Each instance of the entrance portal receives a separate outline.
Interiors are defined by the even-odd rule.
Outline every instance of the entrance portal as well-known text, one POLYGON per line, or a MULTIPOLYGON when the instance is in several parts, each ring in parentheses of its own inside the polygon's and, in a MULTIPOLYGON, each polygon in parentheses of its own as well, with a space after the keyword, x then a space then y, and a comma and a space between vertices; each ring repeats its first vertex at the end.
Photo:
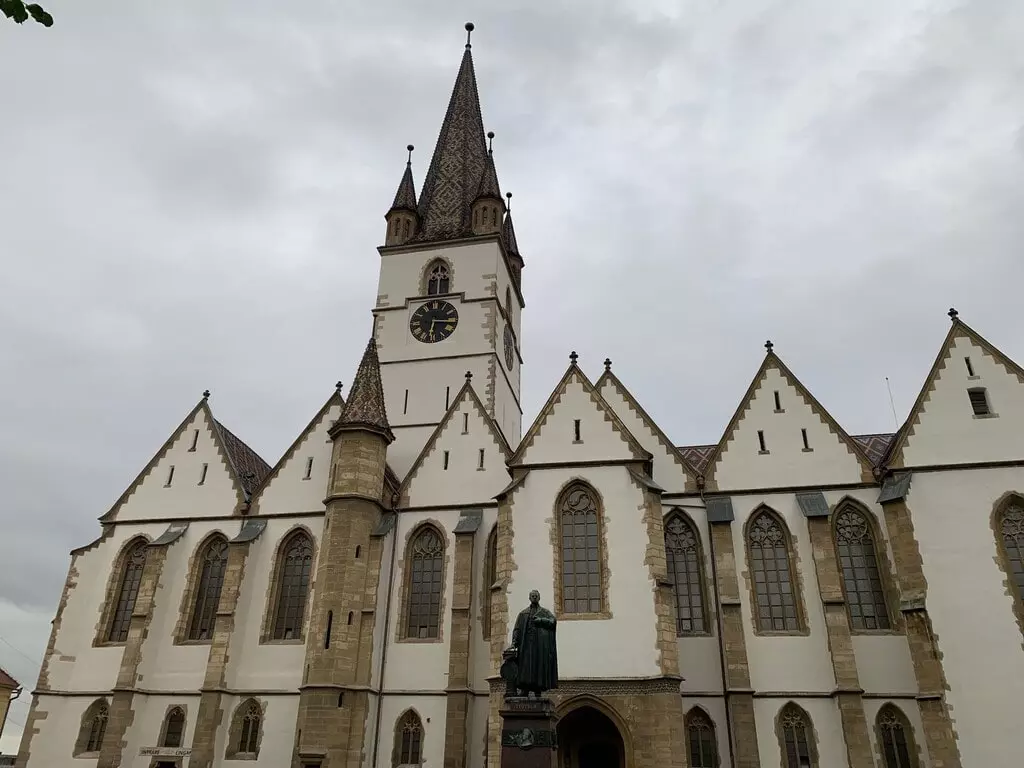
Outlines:
POLYGON ((605 714, 590 706, 583 706, 573 710, 559 720, 557 726, 559 768, 625 768, 625 749, 623 739, 617 727, 605 714))

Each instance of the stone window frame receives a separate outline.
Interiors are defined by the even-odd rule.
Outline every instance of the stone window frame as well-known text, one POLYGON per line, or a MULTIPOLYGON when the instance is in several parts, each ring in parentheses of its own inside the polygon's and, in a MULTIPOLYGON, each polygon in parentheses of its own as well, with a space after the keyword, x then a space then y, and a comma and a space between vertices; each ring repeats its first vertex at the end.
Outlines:
POLYGON ((755 636, 806 636, 810 634, 807 609, 804 600, 804 586, 799 565, 799 559, 795 536, 780 513, 766 504, 759 504, 749 515, 743 527, 743 543, 747 567, 743 574, 747 583, 753 628, 755 636), (794 594, 794 603, 796 614, 797 628, 793 630, 774 630, 762 629, 760 624, 754 572, 753 572, 749 532, 752 524, 762 513, 773 517, 782 530, 786 544, 791 584, 794 594))
POLYGON ((485 541, 481 583, 481 610, 480 614, 482 638, 490 641, 492 628, 491 613, 493 605, 493 594, 496 588, 500 588, 497 570, 497 559, 498 527, 496 522, 491 528, 485 541))
MULTIPOLYGON (((186 586, 183 592, 179 609, 179 616, 174 629, 173 640, 174 645, 212 645, 213 631, 208 639, 189 639, 188 634, 193 615, 202 572, 202 559, 208 546, 212 544, 215 539, 220 538, 230 545, 230 539, 225 533, 219 530, 215 530, 204 536, 194 549, 188 563, 186 586)), ((223 595, 223 579, 222 586, 221 598, 223 595)))
POLYGON ((455 284, 454 279, 455 272, 451 260, 443 256, 437 256, 428 260, 421 273, 419 291, 419 296, 425 298, 433 296, 445 296, 454 293, 454 288, 455 284), (439 264, 444 265, 448 273, 448 291, 434 294, 429 293, 429 287, 430 273, 434 267, 439 264))
POLYGON ((805 709, 792 700, 781 706, 775 718, 775 730, 780 751, 780 762, 781 768, 799 768, 799 764, 795 765, 789 764, 787 756, 784 719, 791 714, 799 716, 802 720, 808 751, 808 756, 810 760, 810 768, 821 768, 820 763, 817 737, 812 718, 805 709))
POLYGON ((852 635, 899 635, 905 632, 902 614, 899 610, 900 600, 900 592, 889 555, 889 544, 878 519, 865 504, 847 495, 835 505, 830 517, 831 535, 840 587, 843 593, 849 627, 852 635), (864 629, 855 626, 849 610, 849 601, 842 566, 837 537, 836 523, 840 514, 848 509, 862 515, 867 522, 870 535, 874 544, 876 565, 881 583, 883 599, 890 625, 889 629, 864 629))
POLYGON ((425 720, 414 707, 409 707, 402 711, 395 721, 393 741, 392 760, 392 767, 423 765, 424 761, 426 734, 425 720), (414 718, 419 727, 420 734, 418 762, 401 762, 403 745, 403 733, 405 729, 405 721, 410 718, 414 718))
POLYGON ((241 700, 234 710, 228 728, 225 749, 225 760, 258 760, 263 738, 264 738, 267 707, 267 701, 252 697, 248 697, 241 700), (244 721, 253 705, 259 709, 259 722, 257 727, 256 752, 243 752, 238 749, 241 744, 241 739, 244 721))
POLYGON ((707 768, 718 768, 721 764, 721 759, 715 722, 709 712, 699 705, 695 705, 685 713, 684 720, 685 744, 686 765, 690 766, 689 758, 693 755, 690 734, 691 720, 698 717, 702 718, 707 721, 710 732, 713 752, 711 765, 707 768))
POLYGON ((187 706, 184 704, 169 704, 166 710, 162 721, 158 739, 156 743, 159 747, 180 748, 186 746, 185 736, 187 731, 188 723, 188 717, 187 706), (165 743, 170 717, 176 711, 181 712, 183 719, 181 737, 181 743, 177 745, 166 745, 165 743))
POLYGON ((317 541, 311 530, 305 524, 297 524, 285 532, 280 539, 275 549, 273 562, 267 589, 265 609, 261 629, 260 644, 281 645, 296 645, 305 643, 307 632, 311 621, 312 605, 312 596, 314 587, 318 553, 317 541), (312 562, 304 609, 304 617, 300 634, 292 639, 273 639, 273 632, 276 621, 278 604, 280 598, 281 580, 286 549, 294 537, 302 533, 310 539, 312 550, 312 562))
POLYGON ((555 498, 550 526, 550 538, 553 551, 554 579, 553 611, 559 621, 608 620, 613 617, 609 597, 610 570, 608 561, 609 550, 605 520, 605 505, 603 497, 594 484, 582 477, 573 477, 561 487, 555 498), (562 529, 561 508, 565 497, 578 485, 585 486, 593 496, 597 510, 597 520, 600 572, 601 610, 596 612, 586 612, 566 613, 562 607, 562 529))
MULTIPOLYGON (((666 572, 672 584, 674 596, 678 587, 673 570, 669 564, 667 540, 668 532, 668 525, 673 519, 678 518, 688 527, 694 536, 696 547, 697 569, 701 599, 702 619, 705 630, 680 632, 676 615, 676 637, 708 637, 713 636, 713 625, 711 618, 706 562, 702 539, 699 528, 690 516, 681 507, 672 507, 664 517, 663 526, 664 530, 666 553, 666 572)), ((678 597, 674 597, 676 610, 678 605, 678 597)))
POLYGON ((447 586, 450 561, 453 545, 444 526, 436 519, 424 519, 413 525, 406 534, 401 562, 401 573, 397 575, 401 580, 399 620, 396 624, 396 642, 405 643, 443 643, 447 611, 447 586), (441 591, 439 601, 438 633, 436 637, 421 638, 408 636, 409 601, 411 590, 413 544, 421 532, 428 527, 433 528, 440 538, 443 546, 441 591))
POLYGON ((72 758, 95 759, 99 756, 106 729, 109 724, 110 704, 106 698, 101 697, 93 701, 82 711, 78 735, 73 746, 72 758), (97 740, 99 748, 95 750, 88 750, 89 744, 92 740, 94 727, 101 718, 97 740))
POLYGON ((992 530, 996 553, 993 559, 1003 576, 1004 594, 1010 598, 1013 612, 1016 622, 1020 631, 1024 636, 1024 588, 1018 588, 1014 583, 1011 559, 1005 543, 1003 528, 1003 518, 1011 507, 1019 507, 1024 510, 1024 494, 1012 491, 1004 494, 994 503, 990 519, 990 525, 992 530))
POLYGON ((875 731, 877 762, 881 768, 919 768, 924 764, 919 743, 915 737, 912 725, 902 709, 893 702, 887 701, 879 709, 874 718, 873 725, 875 731), (906 766, 890 766, 886 760, 883 741, 883 729, 881 725, 881 717, 887 713, 892 713, 898 721, 903 730, 906 737, 910 764, 906 766))
POLYGON ((108 639, 114 617, 116 613, 129 556, 137 545, 148 546, 152 539, 144 534, 138 534, 130 537, 121 547, 114 559, 114 564, 110 572, 103 600, 99 607, 100 616, 97 623, 93 643, 93 647, 116 646, 125 646, 127 641, 114 641, 108 639))

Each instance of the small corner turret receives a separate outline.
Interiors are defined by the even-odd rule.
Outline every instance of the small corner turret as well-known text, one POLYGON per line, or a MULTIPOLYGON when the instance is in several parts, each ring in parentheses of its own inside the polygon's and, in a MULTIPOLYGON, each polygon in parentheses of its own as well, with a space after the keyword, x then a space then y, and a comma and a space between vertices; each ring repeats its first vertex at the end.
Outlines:
POLYGON ((406 167, 398 188, 392 205, 385 217, 387 224, 385 246, 400 245, 408 242, 418 234, 419 217, 417 211, 417 200, 411 168, 411 154, 414 147, 411 143, 407 148, 408 155, 406 167))
POLYGON ((472 230, 474 235, 482 235, 499 233, 502 229, 505 204, 502 198, 497 178, 493 155, 493 139, 495 135, 493 131, 487 133, 488 143, 488 152, 476 197, 472 204, 472 230))

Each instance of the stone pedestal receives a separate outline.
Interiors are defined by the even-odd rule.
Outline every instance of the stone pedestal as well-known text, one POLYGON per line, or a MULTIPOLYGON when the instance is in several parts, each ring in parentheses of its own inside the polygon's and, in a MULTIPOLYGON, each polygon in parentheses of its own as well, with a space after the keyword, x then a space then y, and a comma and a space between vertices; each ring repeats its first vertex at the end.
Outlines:
POLYGON ((557 748, 556 725, 553 706, 550 700, 543 698, 514 697, 505 700, 500 712, 502 721, 501 734, 501 759, 500 768, 557 768, 556 753, 557 748))

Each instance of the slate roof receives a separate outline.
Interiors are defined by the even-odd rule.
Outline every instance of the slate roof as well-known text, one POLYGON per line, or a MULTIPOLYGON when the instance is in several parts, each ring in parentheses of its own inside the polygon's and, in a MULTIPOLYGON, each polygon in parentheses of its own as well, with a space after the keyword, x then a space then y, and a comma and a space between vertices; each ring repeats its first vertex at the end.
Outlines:
POLYGON ((890 446, 896 435, 893 433, 878 433, 880 434, 852 435, 852 439, 860 445, 871 462, 873 466, 879 466, 885 457, 890 446))
POLYGON ((501 232, 507 251, 516 256, 520 256, 519 252, 510 210, 504 217, 501 232))
POLYGON ((709 445, 685 446, 678 446, 677 449, 691 465, 700 472, 704 472, 711 457, 717 447, 717 444, 709 445))
POLYGON ((417 209, 417 200, 411 167, 411 159, 407 164, 390 210, 407 210, 415 213, 417 209))
POLYGON ((503 202, 499 184, 497 178, 493 157, 493 152, 489 150, 487 156, 477 192, 476 199, 490 198, 499 200, 503 202))
POLYGON ((10 675, 0 667, 0 687, 14 689, 20 687, 20 684, 10 675))
POLYGON ((271 471, 271 466, 265 461, 249 446, 221 423, 214 418, 214 423, 219 432, 225 448, 229 462, 245 493, 248 497, 257 488, 271 471))
POLYGON ((387 417, 376 343, 375 339, 371 337, 364 352, 346 402, 342 410, 336 426, 367 426, 381 431, 390 436, 391 432, 387 417))

